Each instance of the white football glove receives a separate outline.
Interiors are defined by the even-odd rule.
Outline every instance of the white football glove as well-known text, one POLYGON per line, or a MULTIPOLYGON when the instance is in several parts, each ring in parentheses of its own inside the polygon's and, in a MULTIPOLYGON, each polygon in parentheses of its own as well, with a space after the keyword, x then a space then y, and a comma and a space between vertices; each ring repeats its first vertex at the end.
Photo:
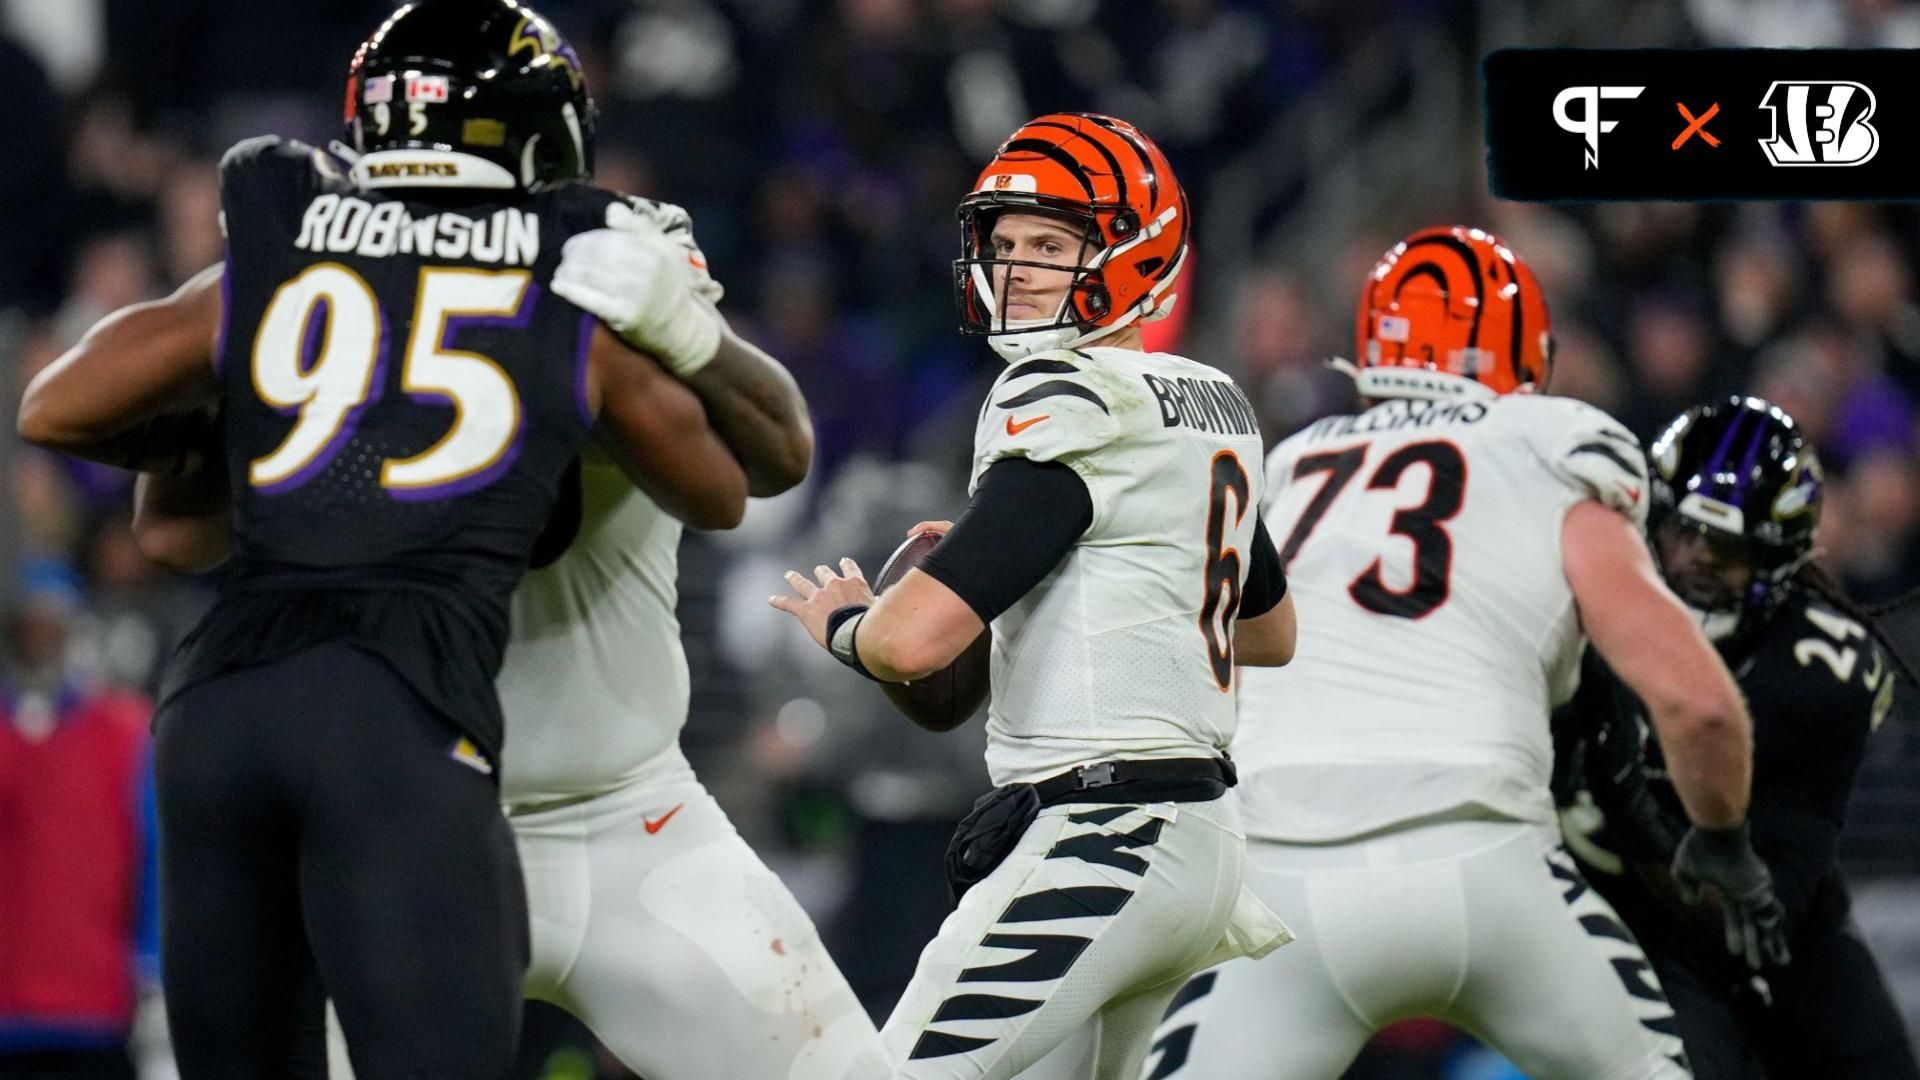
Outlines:
POLYGON ((633 197, 608 206, 606 217, 608 227, 650 236, 656 232, 683 248, 694 271, 695 290, 710 303, 717 305, 724 295, 724 287, 710 275, 707 259, 694 238, 691 215, 679 205, 633 197))
POLYGON ((627 343, 658 358, 674 374, 684 379, 704 367, 716 354, 726 325, 714 305, 722 290, 706 271, 705 259, 693 241, 685 211, 665 204, 615 202, 607 210, 608 227, 581 233, 567 239, 552 284, 553 292, 607 322, 627 343))

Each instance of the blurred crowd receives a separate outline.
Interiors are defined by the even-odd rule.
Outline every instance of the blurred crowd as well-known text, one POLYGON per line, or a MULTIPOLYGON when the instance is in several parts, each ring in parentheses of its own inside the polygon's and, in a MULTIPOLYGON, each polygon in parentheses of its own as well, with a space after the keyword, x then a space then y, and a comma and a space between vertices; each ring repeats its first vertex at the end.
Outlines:
MULTIPOLYGON (((1106 111, 1134 120, 1166 149, 1195 203, 1198 257, 1181 289, 1179 347, 1236 375, 1259 407, 1269 441, 1352 404, 1351 384, 1323 363, 1352 349, 1354 296, 1373 259, 1407 231, 1450 219, 1495 229, 1533 264, 1549 297, 1558 345, 1553 391, 1596 402, 1648 438, 1685 405, 1730 392, 1761 394, 1791 411, 1817 444, 1830 474, 1820 555, 1862 601, 1890 600, 1920 584, 1920 211, 1911 206, 1610 204, 1559 208, 1491 202, 1479 185, 1475 107, 1446 155, 1410 146, 1396 168, 1433 181, 1417 205, 1344 223, 1347 241, 1308 260, 1258 261, 1271 244, 1208 233, 1209 207, 1247 198, 1245 156, 1315 102, 1366 34, 1443 35, 1477 58, 1479 5, 1447 0, 550 0, 540 6, 576 43, 600 106, 598 176, 605 185, 686 205, 739 328, 792 367, 809 398, 819 438, 817 473, 800 490, 754 506, 740 531, 687 541, 681 607, 696 689, 688 752, 743 829, 817 915, 856 988, 882 1014, 946 907, 938 859, 948 828, 985 784, 978 730, 937 739, 913 729, 763 607, 779 571, 849 552, 871 569, 916 520, 954 516, 963 503, 974 411, 999 362, 955 331, 950 262, 959 252, 954 206, 998 141, 1026 117, 1059 108, 1106 111)), ((215 162, 227 144, 268 131, 322 143, 338 137, 338 101, 351 51, 393 6, 385 0, 260 4, 252 0, 0 0, 0 97, 10 103, 9 153, 0 158, 0 407, 103 313, 165 292, 222 255, 215 162)), ((150 692, 169 649, 206 604, 209 582, 173 579, 145 563, 129 535, 129 477, 21 448, 0 439, 7 630, 0 684, 14 726, 32 694, 150 692)), ((1904 43, 1920 34, 1912 5, 1860 0, 1811 4, 1694 0, 1663 45, 1761 42, 1727 35, 1791 8, 1795 44, 1904 43)), ((1920 796, 1880 776, 1909 775, 1920 741, 1909 723, 1880 737, 1855 816, 1855 869, 1920 876, 1920 796)), ((1453 1044, 1416 1031, 1366 1075, 1433 1076, 1453 1044)), ((1252 222, 1275 234, 1290 227, 1288 192, 1258 192, 1252 222)))

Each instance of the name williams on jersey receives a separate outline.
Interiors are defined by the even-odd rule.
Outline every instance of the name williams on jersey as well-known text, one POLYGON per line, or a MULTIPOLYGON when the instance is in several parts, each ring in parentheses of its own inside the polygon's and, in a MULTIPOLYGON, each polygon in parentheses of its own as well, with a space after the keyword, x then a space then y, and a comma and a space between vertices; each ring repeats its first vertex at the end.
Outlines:
POLYGON ((1315 422, 1304 433, 1308 442, 1360 434, 1375 434, 1411 428, 1423 428, 1441 424, 1474 424, 1487 416, 1488 406, 1481 402, 1440 402, 1409 399, 1396 399, 1358 414, 1328 417, 1315 422))

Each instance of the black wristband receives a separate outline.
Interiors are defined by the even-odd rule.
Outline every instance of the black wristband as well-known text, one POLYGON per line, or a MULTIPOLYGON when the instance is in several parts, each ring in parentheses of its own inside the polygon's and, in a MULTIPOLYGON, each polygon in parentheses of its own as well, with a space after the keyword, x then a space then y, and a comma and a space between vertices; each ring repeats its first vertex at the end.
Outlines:
POLYGON ((864 664, 859 656, 857 644, 858 625, 856 620, 869 610, 868 605, 850 604, 836 609, 828 615, 825 630, 827 649, 837 660, 869 679, 881 682, 864 664))
POLYGON ((1716 857, 1737 860, 1751 850, 1748 824, 1744 820, 1736 825, 1713 828, 1695 825, 1692 830, 1697 837, 1693 846, 1702 853, 1716 857))

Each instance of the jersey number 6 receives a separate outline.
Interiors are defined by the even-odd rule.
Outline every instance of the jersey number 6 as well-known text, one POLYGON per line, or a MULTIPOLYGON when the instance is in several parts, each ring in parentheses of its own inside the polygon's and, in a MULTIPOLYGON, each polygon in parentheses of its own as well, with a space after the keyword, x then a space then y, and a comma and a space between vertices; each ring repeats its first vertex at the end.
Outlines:
POLYGON ((1211 460, 1206 535, 1205 591, 1199 619, 1214 679, 1222 692, 1231 689, 1233 670, 1233 626, 1241 600, 1241 556, 1237 549, 1226 546, 1231 528, 1237 527, 1247 511, 1251 488, 1249 478, 1237 455, 1230 451, 1219 451, 1211 460), (1232 498, 1232 522, 1228 521, 1228 497, 1232 498))
MULTIPOLYGON (((1367 482, 1368 489, 1396 489, 1409 466, 1426 465, 1429 471, 1428 490, 1420 504, 1396 510, 1389 524, 1390 532, 1409 538, 1414 544, 1413 581, 1404 591, 1386 586, 1379 557, 1349 584, 1348 594, 1362 607, 1379 614, 1410 619, 1425 617, 1445 603, 1449 595, 1453 545, 1444 523, 1458 514, 1463 504, 1467 472, 1465 459, 1453 442, 1427 441, 1405 445, 1382 461, 1367 482)), ((1328 477, 1310 501, 1280 551, 1282 566, 1288 566, 1330 507, 1363 466, 1369 446, 1364 444, 1345 449, 1301 457, 1293 470, 1293 480, 1324 471, 1328 477)))

